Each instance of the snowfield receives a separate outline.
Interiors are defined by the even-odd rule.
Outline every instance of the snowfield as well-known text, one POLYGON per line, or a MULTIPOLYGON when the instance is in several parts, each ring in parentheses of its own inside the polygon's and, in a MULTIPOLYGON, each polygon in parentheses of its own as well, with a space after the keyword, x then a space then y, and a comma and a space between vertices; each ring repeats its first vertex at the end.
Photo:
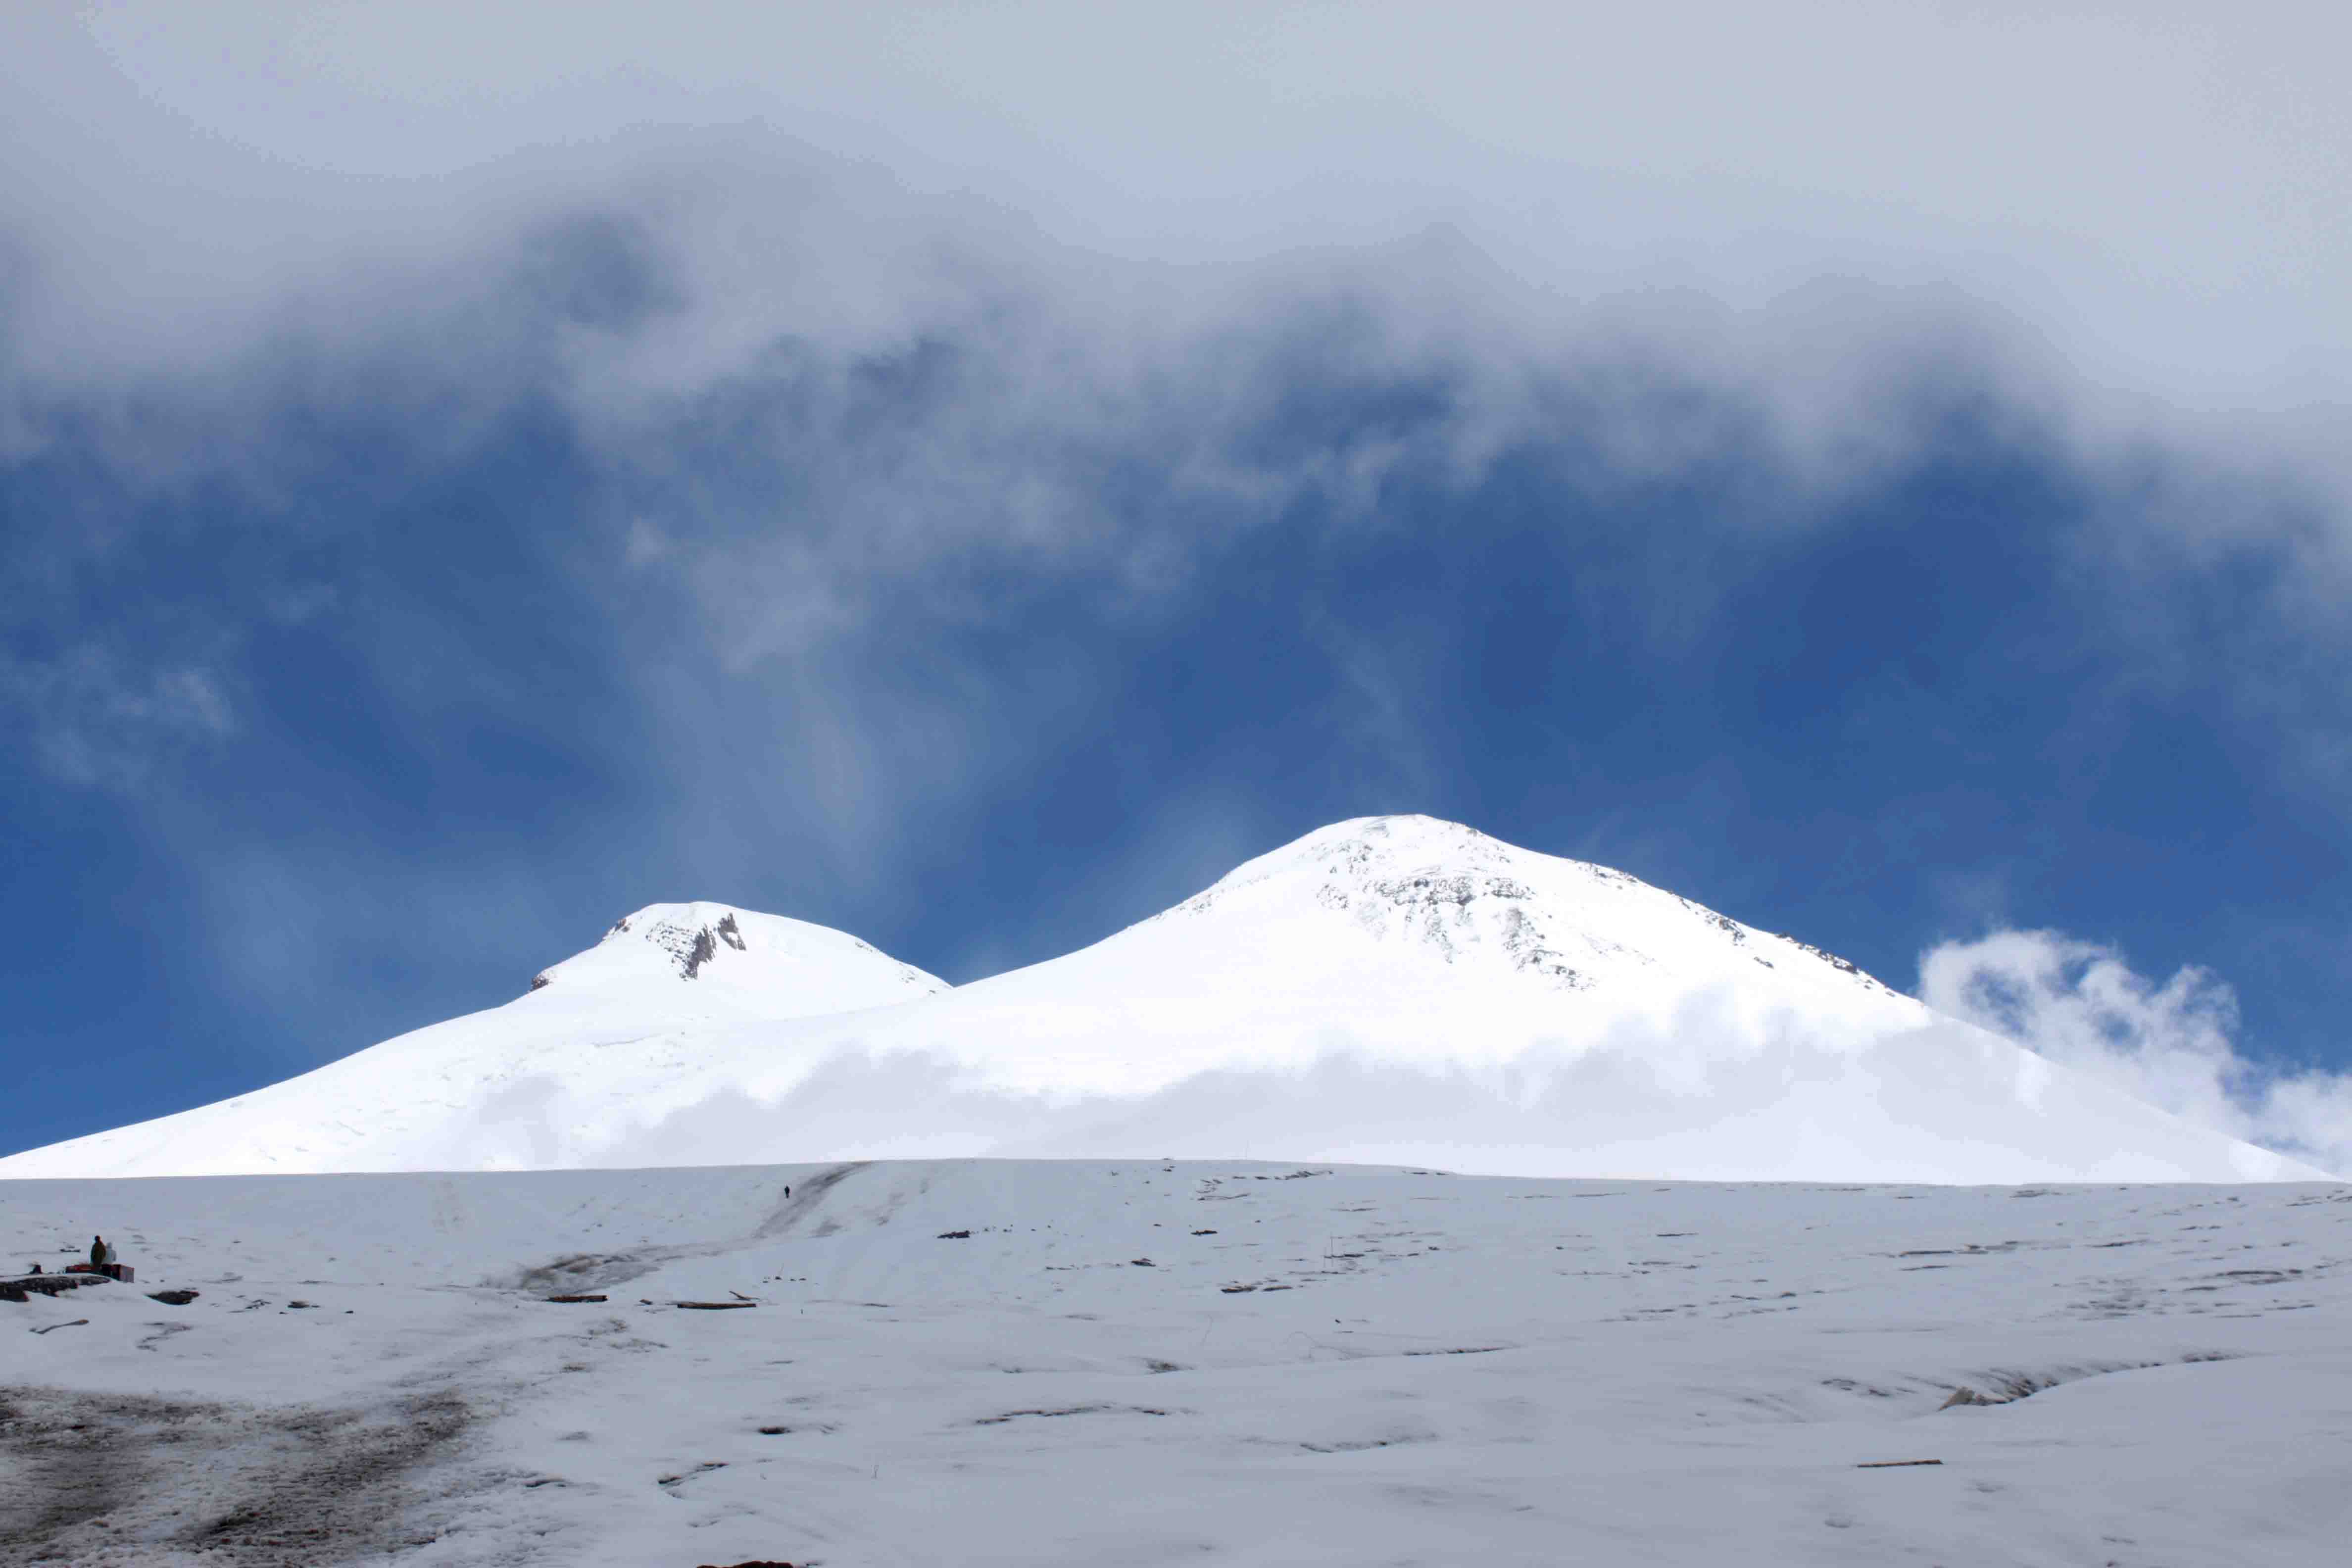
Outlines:
POLYGON ((0 1541, 24 1561, 137 1568, 180 1564, 955 1565, 2055 1564, 2337 1564, 2352 1516, 2342 1461, 2352 1434, 2352 1187, 2173 1117, 1928 1009, 1835 958, 1600 867, 1528 853, 1454 825, 1405 816, 1341 823, 1245 865, 1174 909, 1067 957, 954 989, 838 931, 709 902, 642 910, 507 1005, 431 1026, 236 1100, 0 1160, 0 1264, 59 1266, 104 1232, 140 1276, 0 1304, 0 1541))
POLYGON ((58 1264, 102 1230, 141 1277, 0 1306, 0 1532, 16 1561, 99 1565, 417 1563, 664 1568, 761 1559, 841 1568, 1146 1564, 1938 1564, 2152 1567, 2341 1563, 2352 1514, 2343 1460, 2352 1438, 2352 1191, 2337 1185, 1977 1187, 1556 1181, 1295 1163, 967 1161, 616 1171, 0 1183, 0 1258, 58 1264), (201 1292, 181 1307, 148 1296, 170 1286, 201 1292), (1997 1403, 1943 1408, 1959 1387, 1997 1403), (757 1301, 709 1312, 676 1301, 757 1301))
POLYGON ((0 1177, 605 1167, 953 1157, 1235 1158, 1429 1165, 1527 1176, 1942 1182, 2305 1180, 2324 1173, 2183 1121, 1996 1037, 1938 1016, 1831 954, 1749 926, 1607 868, 1536 854, 1428 817, 1341 822, 1250 862, 1175 908, 1066 957, 952 989, 839 931, 717 904, 662 905, 633 915, 511 1004, 425 1028, 232 1100, 0 1159, 0 1177))

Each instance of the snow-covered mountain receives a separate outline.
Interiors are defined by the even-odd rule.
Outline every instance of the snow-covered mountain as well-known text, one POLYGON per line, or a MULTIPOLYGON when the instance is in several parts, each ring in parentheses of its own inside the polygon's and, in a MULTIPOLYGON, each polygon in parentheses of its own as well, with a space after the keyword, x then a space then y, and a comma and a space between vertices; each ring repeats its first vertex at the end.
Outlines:
POLYGON ((1512 847, 1460 826, 1417 816, 1339 823, 1246 864, 1172 910, 1060 959, 951 990, 836 931, 712 905, 659 906, 621 922, 599 947, 552 968, 519 1001, 395 1039, 299 1078, 224 1103, 0 1160, 4 1176, 652 1165, 995 1155, 1340 1160, 1534 1175, 1961 1182, 2302 1179, 2320 1173, 2180 1121, 1989 1034, 1942 1017, 1828 953, 1746 925, 1612 869, 1512 847))
POLYGON ((656 1019, 681 1019, 734 1011, 756 1019, 786 1019, 881 1005, 949 989, 944 981, 885 955, 856 937, 812 923, 705 902, 653 905, 614 922, 596 946, 541 972, 530 984, 532 994, 552 991, 554 1002, 607 1015, 617 1009, 656 1019))
POLYGON ((732 1064, 713 1058, 713 1041, 743 1051, 750 1032, 802 1017, 878 1006, 947 991, 947 984, 833 929, 713 902, 653 904, 615 922, 595 946, 540 972, 515 1002, 410 1032, 286 1081, 195 1110, 48 1146, 0 1161, 0 1176, 425 1169, 512 1169, 575 1164, 579 1140, 625 1131, 665 1084, 687 1089, 727 1077, 732 1064), (572 1117, 563 1137, 550 1130, 546 1112, 560 1100, 572 1117))

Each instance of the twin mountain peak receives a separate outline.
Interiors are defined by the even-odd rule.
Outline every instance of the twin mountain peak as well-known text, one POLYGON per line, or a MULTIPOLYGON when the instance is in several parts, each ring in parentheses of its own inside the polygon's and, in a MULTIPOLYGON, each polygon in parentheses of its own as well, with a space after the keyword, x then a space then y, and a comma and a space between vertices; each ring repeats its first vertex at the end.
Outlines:
POLYGON ((1979 1028, 1943 1016, 1818 948, 1758 929, 1602 866, 1538 854, 1427 816, 1381 816, 1334 824, 1243 865, 1175 907, 1066 956, 954 987, 839 931, 715 902, 653 905, 616 922, 595 946, 545 969, 514 1002, 417 1030, 237 1098, 0 1160, 0 1177, 785 1163, 965 1156, 1339 1161, 1521 1176, 1966 1183, 2299 1180, 2323 1173, 2176 1117, 1979 1028))
MULTIPOLYGON (((1418 816, 1368 817, 1336 824, 1241 866, 1208 889, 1143 924, 1233 919, 1263 925, 1271 915, 1293 915, 1310 925, 1339 921, 1376 943, 1424 947, 1449 964, 1488 964, 1574 991, 1602 984, 1615 973, 1672 966, 1678 944, 1727 945, 1765 971, 1790 959, 1823 964, 1850 982, 1892 995, 1894 992, 1847 961, 1791 938, 1764 932, 1607 867, 1541 855, 1506 845, 1464 825, 1418 816), (1630 927, 1640 927, 1648 947, 1629 945, 1630 927)), ((943 991, 948 985, 842 932, 722 904, 700 901, 650 905, 614 922, 596 949, 538 973, 530 988, 664 973, 688 983, 705 977, 723 958, 739 971, 799 955, 813 943, 881 977, 877 1002, 903 1000, 907 985, 943 991)))

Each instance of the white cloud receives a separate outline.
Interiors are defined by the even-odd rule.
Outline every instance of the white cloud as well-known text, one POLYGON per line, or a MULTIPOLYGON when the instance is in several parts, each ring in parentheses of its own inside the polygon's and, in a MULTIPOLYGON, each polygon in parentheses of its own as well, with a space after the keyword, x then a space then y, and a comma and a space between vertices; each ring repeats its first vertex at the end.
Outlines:
MULTIPOLYGON (((2243 5, 1814 3, 1770 9, 1700 0, 1610 10, 1516 4, 1219 4, 1159 10, 1059 5, 807 8, 693 0, 663 8, 544 2, 359 7, 323 3, 182 9, 99 3, 24 18, 0 67, 0 207, 12 213, 13 356, 49 374, 215 365, 224 345, 298 332, 381 333, 436 300, 486 243, 593 196, 656 193, 701 179, 675 153, 684 138, 751 195, 661 215, 698 303, 619 355, 631 374, 709 381, 767 343, 782 308, 840 324, 898 319, 938 253, 800 184, 809 148, 846 157, 919 195, 1036 216, 1043 237, 1109 257, 1177 262, 1173 272, 1457 226, 1535 287, 1581 301, 1684 289, 1748 310, 1822 276, 1959 290, 2024 323, 2091 385, 2150 391, 2179 407, 2241 410, 2352 400, 2352 228, 2343 207, 2352 124, 2332 67, 2352 46, 2343 9, 2277 0, 2243 5)), ((1817 319, 1815 364, 1836 361, 1843 327, 1817 319)), ((1779 395, 1801 400, 1808 378, 1780 377, 1779 395)))
MULTIPOLYGON (((2345 8, 2284 0, 2217 7, 2178 0, 1905 0, 1757 6, 1701 0, 1603 8, 1489 0, 1441 8, 1398 0, 1240 0, 1163 8, 1046 3, 812 8, 695 0, 658 7, 541 0, 366 6, 315 2, 177 8, 100 3, 20 23, 13 41, 16 182, 108 262, 151 282, 332 252, 352 232, 399 244, 433 244, 449 184, 527 148, 596 149, 634 127, 752 125, 895 169, 923 190, 968 190, 1042 216, 1052 233, 1090 247, 1187 261, 1392 237, 1436 219, 1461 223, 1542 281, 1579 293, 1684 282, 1749 305, 1825 271, 1900 285, 1953 281, 2035 321, 2091 376, 2202 406, 2284 406, 2352 393, 2352 310, 2336 281, 2352 268, 2343 184, 2352 124, 2335 67, 2352 48, 2345 8), (193 226, 205 237, 133 266, 134 247, 193 226)), ((509 205, 541 199, 542 181, 514 178, 509 205)))
MULTIPOLYGON (((57 8, 22 23, 0 70, 0 458, 67 437, 141 473, 227 470, 242 491, 286 484, 271 447, 284 413, 358 408, 419 446, 382 470, 393 485, 534 399, 566 408, 614 484, 610 517, 584 516, 573 561, 681 595, 607 598, 649 692, 727 676, 767 689, 770 726, 809 740, 785 756, 829 827, 868 842, 911 786, 1003 770, 1029 740, 960 692, 931 698, 861 652, 1021 613, 1025 584, 1084 580, 1146 606, 1226 539, 1302 514, 1377 528, 1385 483, 1402 470, 1469 481, 1514 442, 1589 443, 1600 487, 1765 454, 1757 531, 1921 452, 1942 409, 1912 390, 1972 393, 2032 446, 2133 473, 2234 470, 2195 494, 2142 488, 2110 554, 2140 562, 2156 531, 2236 543, 2276 523, 2229 514, 2273 460, 2306 480, 2341 418, 2210 428, 2102 387, 2097 370, 2188 404, 2276 402, 2289 362, 2352 368, 2352 336, 2331 293, 2352 226, 2316 224, 2345 137, 2319 16, 2005 5, 1625 8, 1213 5, 1182 9, 427 4, 57 8), (1448 411, 1400 435, 1370 418, 1309 441, 1268 437, 1298 386, 1390 385, 1443 378, 1448 411), (929 400, 871 395, 942 343, 956 349, 929 400)), ((2289 575, 2334 605, 2352 538, 2337 510, 2288 544, 2319 569, 2289 575)), ((1656 635, 1706 625, 1717 565, 1654 585, 1656 635)), ((684 700, 648 703, 698 760, 741 729, 684 700)), ((1342 659, 1374 721, 1386 687, 1342 659)))
POLYGON ((2135 972, 2116 949, 2049 931, 2008 930, 1971 942, 1945 942, 1922 957, 1919 995, 1931 1008, 2010 1037, 2063 1065, 2083 1071, 2185 1119, 2340 1173, 2352 1173, 2352 1074, 2276 1069, 2249 1058, 2238 1047, 2241 1023, 2236 994, 2224 980, 2192 965, 2160 983, 2135 972))
MULTIPOLYGON (((1399 464, 1442 457, 1468 477, 1498 447, 1561 417, 1635 477, 1760 444, 1814 488, 1864 481, 1932 437, 1907 389, 1965 384, 2033 443, 2116 466, 2161 457, 2352 490, 2339 411, 2221 426, 2184 407, 2277 408, 2352 383, 2351 224, 2320 222, 2352 134, 2324 65, 2332 21, 2300 9, 1820 4, 1769 13, 1706 1, 1604 13, 1490 2, 1455 16, 1404 5, 1212 5, 1160 14, 1073 5, 835 8, 426 4, 408 7, 89 5, 28 21, 0 68, 0 454, 34 450, 60 427, 135 466, 238 465, 241 481, 268 484, 269 416, 290 402, 352 396, 461 442, 520 397, 553 396, 635 482, 692 496, 700 478, 664 468, 698 426, 752 456, 784 449, 815 498, 797 509, 705 493, 749 525, 717 551, 672 516, 646 515, 634 549, 670 542, 661 567, 698 586, 723 660, 737 668, 868 620, 874 586, 973 549, 1008 551, 1026 566, 1070 553, 1138 588, 1182 579, 1199 540, 1108 531, 1096 480, 1146 437, 1157 479, 1210 539, 1310 496, 1363 513, 1399 464), (1459 411, 1416 448, 1360 437, 1265 462, 1239 457, 1286 310, 1359 310, 1352 371, 1453 375, 1459 411), (852 441, 859 377, 946 339, 966 349, 954 396, 852 441), (793 398, 747 415, 745 388, 790 383, 793 398), (1534 387, 1589 390, 1565 412, 1534 387)), ((2128 526, 2229 542, 2284 526, 2171 489, 2147 495, 2128 526)), ((2335 602, 2352 534, 2334 522, 2293 545, 2322 563, 2314 599, 2335 602)))

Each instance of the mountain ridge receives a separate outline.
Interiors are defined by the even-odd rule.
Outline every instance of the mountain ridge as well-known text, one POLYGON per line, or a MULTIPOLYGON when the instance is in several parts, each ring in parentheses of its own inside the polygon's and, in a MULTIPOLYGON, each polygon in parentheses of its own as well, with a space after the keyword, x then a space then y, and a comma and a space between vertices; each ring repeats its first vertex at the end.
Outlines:
POLYGON ((2187 1123, 1904 996, 1840 957, 1739 921, 1607 867, 1538 854, 1435 818, 1389 816, 1339 822, 1246 862, 1179 904, 1065 956, 954 987, 828 928, 709 902, 647 906, 508 1005, 426 1027, 250 1095, 0 1160, 0 1176, 691 1164, 966 1156, 1257 1157, 1442 1166, 1505 1174, 1960 1182, 2306 1179, 2325 1173, 2187 1123))

